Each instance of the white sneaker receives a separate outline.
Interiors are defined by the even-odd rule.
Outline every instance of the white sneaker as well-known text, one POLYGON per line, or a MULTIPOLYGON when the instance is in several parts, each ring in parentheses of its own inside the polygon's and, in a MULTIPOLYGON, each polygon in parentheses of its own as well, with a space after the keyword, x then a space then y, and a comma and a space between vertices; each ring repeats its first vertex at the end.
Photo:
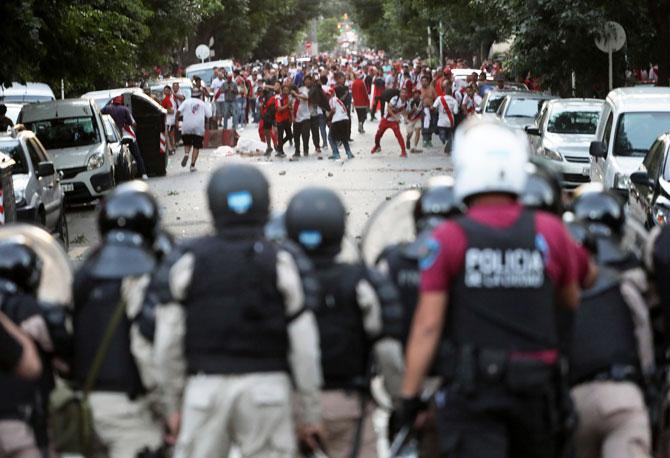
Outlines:
POLYGON ((192 165, 190 168, 190 172, 195 172, 197 170, 195 166, 192 165))
POLYGON ((141 178, 143 179, 141 180, 148 180, 148 178, 147 174, 143 174, 141 178))

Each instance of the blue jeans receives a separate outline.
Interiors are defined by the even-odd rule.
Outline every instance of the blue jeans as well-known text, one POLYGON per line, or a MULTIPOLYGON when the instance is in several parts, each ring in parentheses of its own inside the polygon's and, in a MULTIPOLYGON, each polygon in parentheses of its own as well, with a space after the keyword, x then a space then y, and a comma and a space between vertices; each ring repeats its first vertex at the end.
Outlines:
POLYGON ((441 127, 437 126, 437 132, 439 137, 441 141, 446 147, 446 151, 451 151, 451 146, 453 139, 454 132, 453 128, 447 127, 441 127))
POLYGON ((228 126, 228 118, 232 116, 233 129, 237 129, 238 121, 238 104, 234 101, 224 101, 224 111, 223 115, 224 119, 224 124, 223 126, 226 130, 228 126))
POLYGON ((246 99, 245 97, 238 97, 236 101, 237 105, 237 116, 238 124, 240 125, 244 124, 244 118, 246 99))
POLYGON ((319 119, 319 125, 321 136, 323 140, 323 147, 327 147, 328 146, 327 139, 328 137, 326 132, 326 128, 327 124, 325 115, 324 114, 320 114, 318 115, 319 119))
MULTIPOLYGON (((328 137, 328 141, 330 144, 332 151, 332 157, 339 158, 340 156, 336 140, 335 142, 333 138, 329 131, 328 137)), ((353 155, 348 141, 342 141, 343 147, 348 157, 352 159, 353 155)))

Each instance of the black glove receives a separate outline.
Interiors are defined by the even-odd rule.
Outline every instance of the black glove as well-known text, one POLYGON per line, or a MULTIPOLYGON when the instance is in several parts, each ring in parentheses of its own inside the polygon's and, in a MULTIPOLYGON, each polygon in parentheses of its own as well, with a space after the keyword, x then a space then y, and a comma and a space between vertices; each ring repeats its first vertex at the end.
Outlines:
POLYGON ((394 410, 390 415, 388 427, 389 441, 393 442, 394 438, 401 429, 406 426, 413 427, 414 424, 419 413, 427 409, 428 404, 418 396, 415 396, 410 398, 402 398, 399 402, 394 410))

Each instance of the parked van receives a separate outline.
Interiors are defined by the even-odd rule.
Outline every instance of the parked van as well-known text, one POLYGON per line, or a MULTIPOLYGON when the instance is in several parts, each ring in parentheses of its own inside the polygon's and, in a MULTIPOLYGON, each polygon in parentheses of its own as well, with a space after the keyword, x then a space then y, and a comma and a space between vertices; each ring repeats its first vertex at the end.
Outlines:
POLYGON ((194 64, 187 67, 185 71, 187 78, 191 79, 195 76, 199 76, 205 85, 210 86, 213 78, 213 71, 214 67, 223 68, 229 73, 233 71, 234 64, 232 60, 226 59, 228 60, 223 60, 211 61, 198 64, 194 64))
POLYGON ((23 104, 30 103, 52 101, 56 99, 54 93, 48 85, 43 83, 39 83, 29 82, 24 85, 16 82, 14 82, 11 86, 5 87, 0 83, 0 102, 5 103, 19 103, 23 104))
POLYGON ((625 196, 628 192, 630 181, 629 175, 637 170, 652 145, 661 134, 670 131, 670 88, 650 87, 617 88, 610 92, 606 99, 596 133, 596 139, 589 145, 591 181, 602 182, 605 188, 614 190, 625 196))
POLYGON ((45 103, 24 105, 19 115, 19 121, 35 133, 40 141, 52 156, 57 170, 62 174, 62 187, 68 202, 88 202, 98 198, 114 187, 114 160, 100 111, 93 100, 77 98, 60 100, 45 103))

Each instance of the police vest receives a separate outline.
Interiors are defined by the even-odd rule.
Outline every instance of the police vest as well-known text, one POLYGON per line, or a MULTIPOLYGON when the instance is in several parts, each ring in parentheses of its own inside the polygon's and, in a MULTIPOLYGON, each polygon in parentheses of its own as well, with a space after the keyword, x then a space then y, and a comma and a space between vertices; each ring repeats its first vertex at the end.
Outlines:
POLYGON ((465 233, 468 243, 464 259, 463 269, 454 282, 449 293, 449 304, 446 322, 446 338, 458 346, 462 345, 506 351, 532 351, 558 348, 554 303, 554 291, 546 272, 545 257, 550 255, 546 241, 536 230, 533 211, 523 210, 519 218, 512 226, 505 228, 495 228, 483 225, 465 216, 455 220, 465 233))
POLYGON ((383 252, 381 257, 387 262, 389 269, 389 277, 397 289, 403 308, 402 330, 401 341, 404 347, 407 342, 418 299, 418 292, 420 284, 420 273, 418 265, 418 259, 410 256, 406 252, 407 244, 400 244, 389 248, 383 252))
MULTIPOLYGON (((84 384, 109 323, 121 299, 121 288, 122 280, 93 278, 88 275, 86 265, 78 273, 75 282, 75 307, 73 319, 74 331, 74 347, 73 372, 75 380, 80 384, 84 384)), ((110 391, 127 393, 130 399, 142 394, 144 390, 135 359, 131 353, 130 338, 131 321, 124 314, 113 335, 107 354, 103 361, 94 385, 94 391, 110 391)))
POLYGON ((357 298, 357 287, 360 281, 366 277, 366 268, 359 264, 336 263, 329 266, 318 268, 316 274, 320 283, 321 299, 315 313, 319 331, 322 370, 324 378, 324 389, 354 388, 364 386, 368 377, 371 342, 365 331, 362 313, 357 298))
POLYGON ((183 302, 186 312, 185 354, 189 373, 222 374, 238 374, 256 372, 288 371, 287 356, 288 347, 287 322, 284 299, 277 287, 277 248, 269 242, 258 238, 225 238, 219 235, 201 238, 192 245, 191 251, 195 258, 194 269, 187 297, 183 302))
POLYGON ((621 283, 615 271, 601 266, 596 283, 589 289, 583 292, 580 305, 575 313, 573 332, 569 355, 571 383, 581 383, 600 373, 606 372, 615 366, 635 368, 639 376, 639 359, 633 319, 629 308, 621 292, 621 283))

